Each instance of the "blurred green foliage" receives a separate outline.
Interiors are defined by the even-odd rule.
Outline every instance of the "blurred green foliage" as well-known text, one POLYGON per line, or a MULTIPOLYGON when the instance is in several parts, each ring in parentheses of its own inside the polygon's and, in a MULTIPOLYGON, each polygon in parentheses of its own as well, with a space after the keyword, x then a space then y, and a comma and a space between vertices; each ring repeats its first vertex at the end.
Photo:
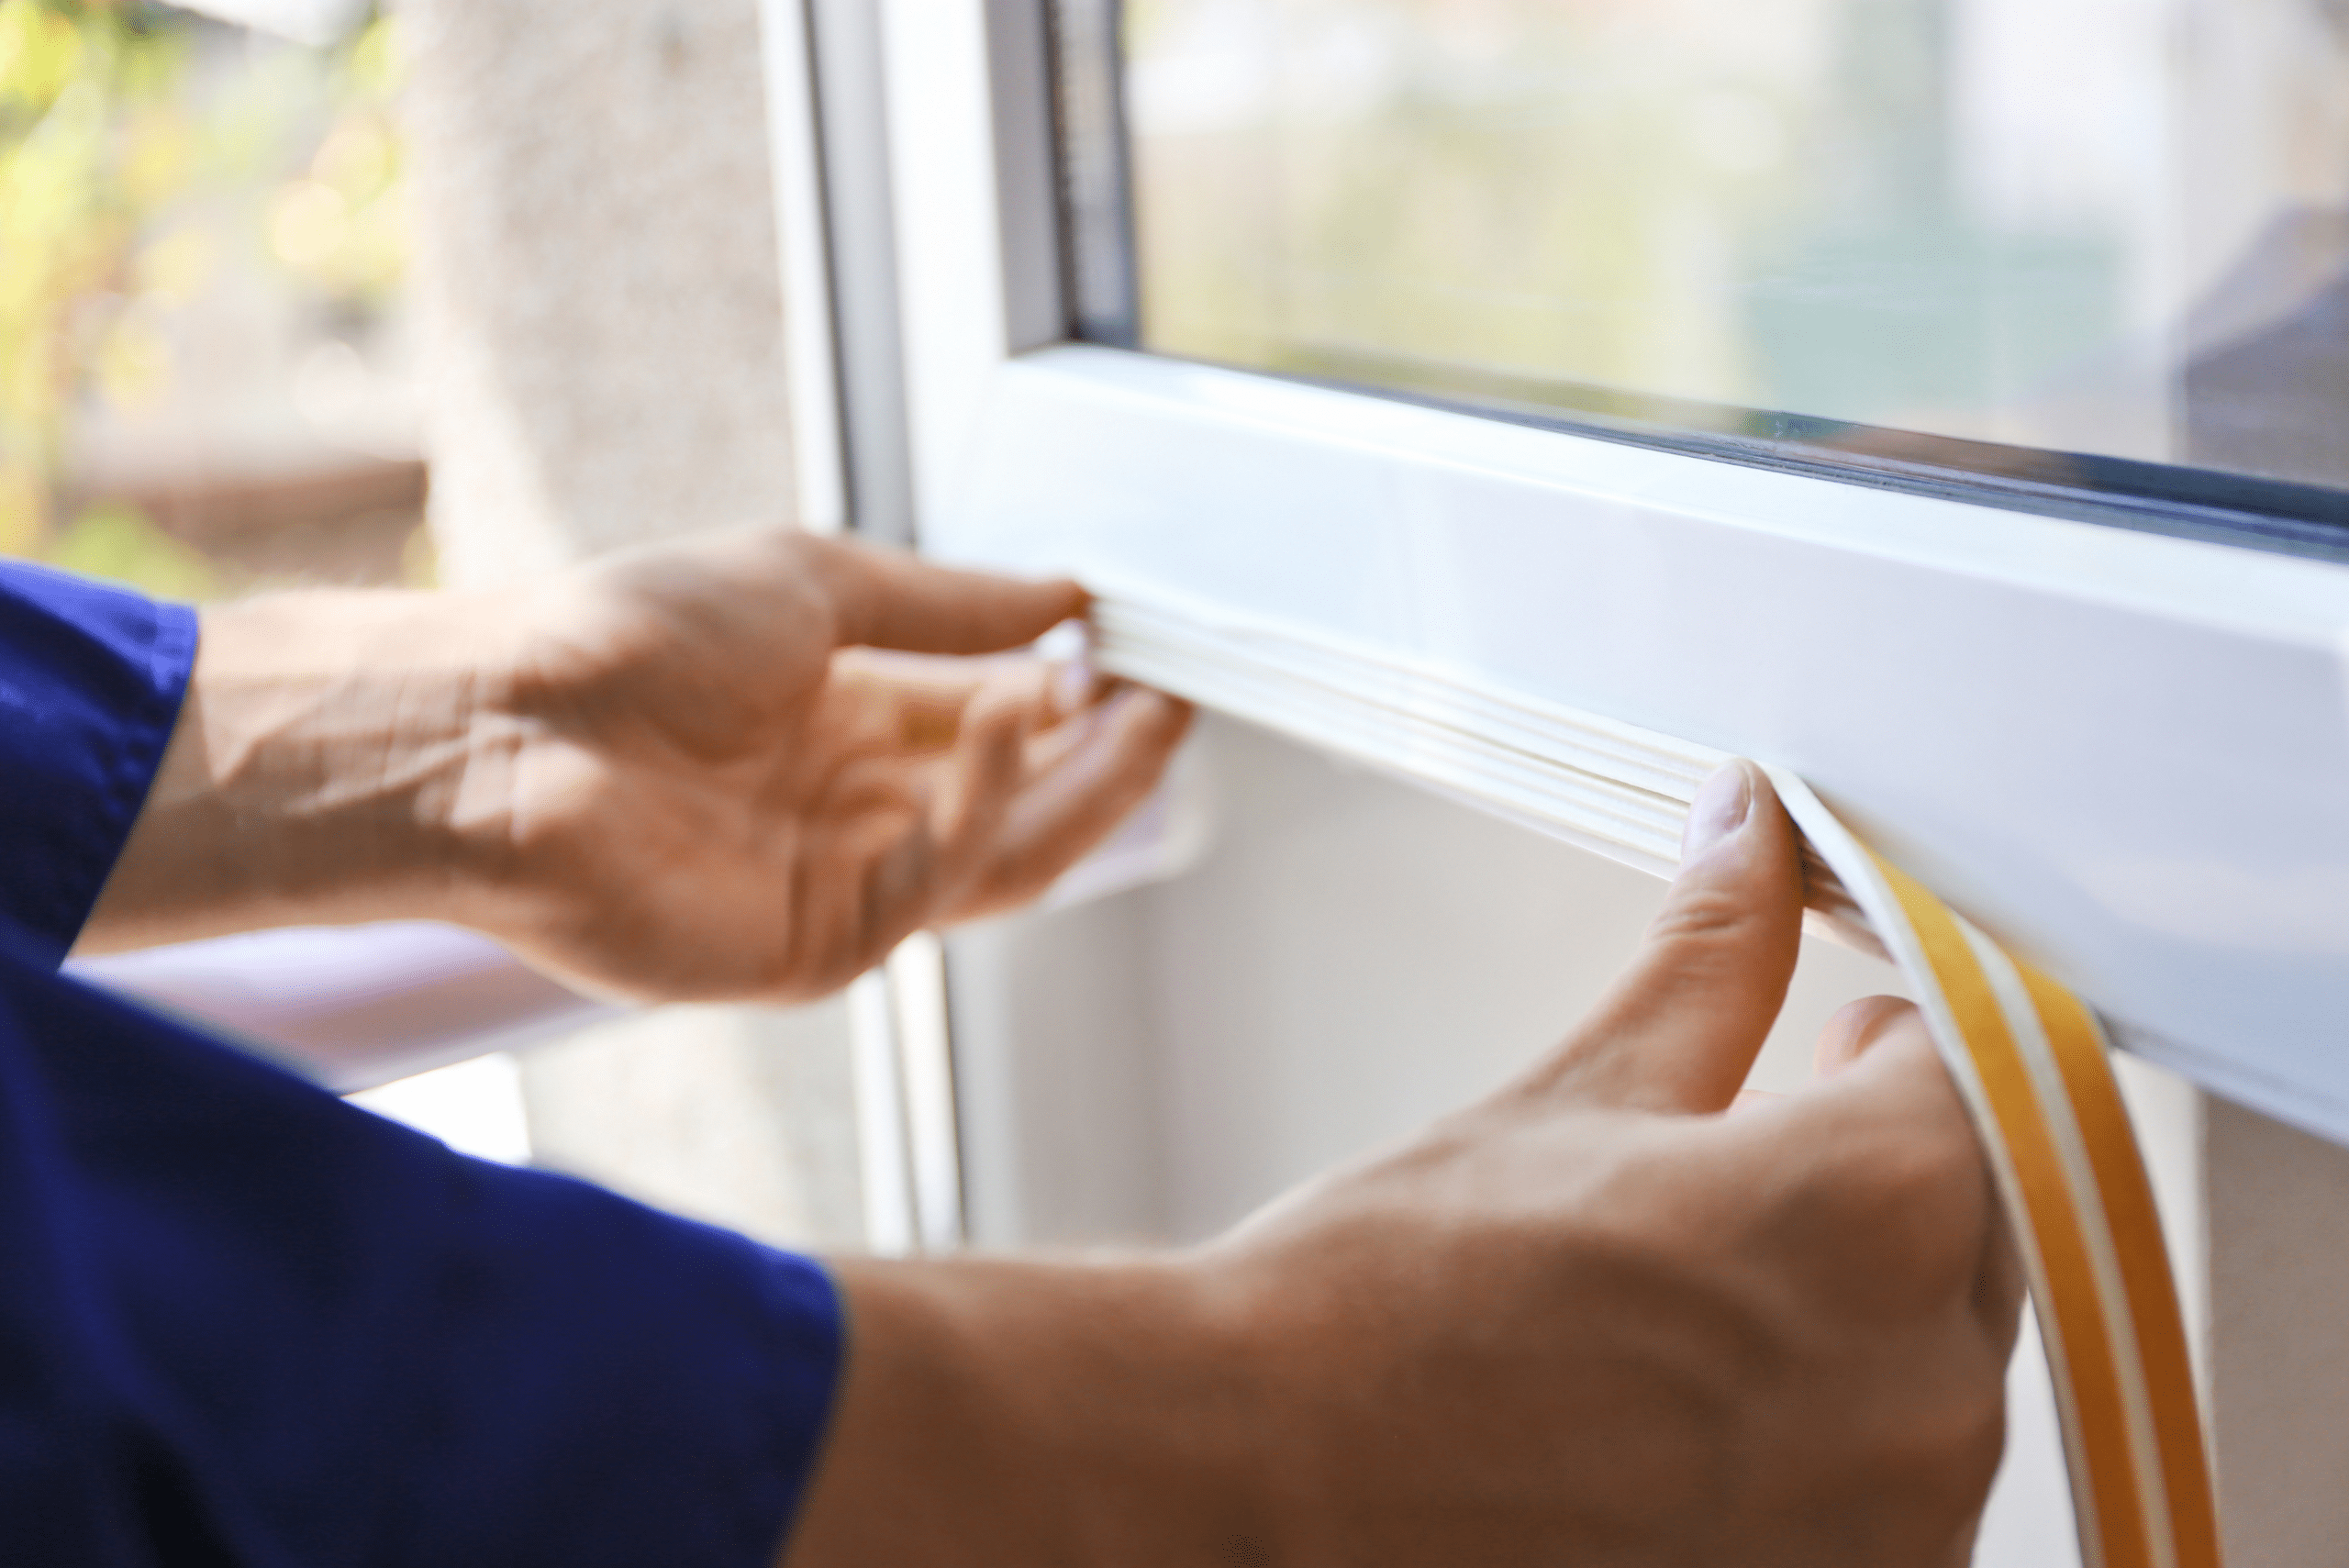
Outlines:
POLYGON ((225 51, 220 26, 138 0, 0 0, 0 553, 41 557, 177 597, 207 597, 225 584, 206 558, 118 503, 67 512, 74 424, 100 408, 135 409, 159 396, 176 373, 168 323, 202 296, 231 259, 256 255, 279 271, 285 284, 356 313, 378 309, 399 283, 406 254, 399 193, 400 152, 391 111, 398 61, 391 22, 378 16, 342 46, 323 52, 287 46, 225 51))
POLYGON ((44 540, 71 408, 83 385, 111 362, 129 369, 139 351, 113 332, 120 314, 100 303, 118 296, 140 232, 152 209, 184 181, 188 137, 171 111, 169 87, 179 72, 182 39, 115 7, 0 0, 0 550, 28 554, 44 540))
POLYGON ((42 552, 48 562, 77 573, 134 584, 147 593, 170 600, 199 600, 216 595, 222 586, 218 571, 199 550, 161 531, 137 508, 117 503, 99 503, 82 509, 68 527, 42 552))
POLYGON ((407 246, 400 186, 401 148, 390 106, 398 84, 395 37, 389 18, 378 17, 331 63, 340 109, 303 170, 280 186, 268 206, 271 250, 284 266, 319 293, 347 304, 379 307, 398 285, 405 271, 407 246))

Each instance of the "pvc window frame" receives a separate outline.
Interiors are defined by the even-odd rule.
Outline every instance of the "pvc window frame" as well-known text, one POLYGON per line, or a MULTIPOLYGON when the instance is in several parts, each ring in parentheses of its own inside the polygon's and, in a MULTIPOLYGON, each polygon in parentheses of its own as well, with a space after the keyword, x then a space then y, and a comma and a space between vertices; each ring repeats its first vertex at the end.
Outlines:
MULTIPOLYGON (((1305 645, 1320 661, 1410 673, 1409 720, 1474 730, 1479 704, 1530 702, 1798 770, 1871 842, 2092 1001, 2128 1047, 2225 1095, 2343 1142, 2349 1132, 2349 567, 1983 502, 1957 484, 1938 494, 1762 467, 1067 340, 1045 0, 878 0, 875 50, 887 200, 907 505, 927 553, 1010 569, 1065 571, 1193 628, 1197 658, 1240 662, 1281 701, 1229 706, 1279 728, 1306 689, 1273 646, 1305 645)), ((1408 723, 1365 729, 1354 752, 1424 779, 1408 723)))

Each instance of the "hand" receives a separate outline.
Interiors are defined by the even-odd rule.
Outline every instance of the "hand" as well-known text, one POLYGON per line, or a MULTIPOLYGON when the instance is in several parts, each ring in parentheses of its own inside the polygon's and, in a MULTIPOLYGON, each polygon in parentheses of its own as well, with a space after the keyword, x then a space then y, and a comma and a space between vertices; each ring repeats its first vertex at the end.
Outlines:
POLYGON ((846 983, 915 929, 989 913, 1038 893, 1131 809, 1153 784, 1188 721, 1182 704, 1115 683, 1068 694, 1041 660, 1005 654, 1084 608, 1080 588, 949 571, 903 556, 790 532, 728 535, 607 559, 523 595, 299 593, 206 611, 195 680, 160 775, 85 934, 86 947, 122 947, 273 924, 426 916, 473 924, 585 988, 649 999, 811 997, 846 983))
POLYGON ((911 558, 800 535, 763 533, 618 558, 570 576, 530 608, 507 707, 521 728, 507 786, 512 862, 499 879, 527 911, 501 932, 523 955, 597 987, 644 996, 803 998, 831 991, 874 963, 912 930, 1003 910, 1037 895, 1138 805, 1157 779, 1188 723, 1184 704, 1129 684, 1061 693, 1063 671, 1030 657, 970 659, 1029 642, 1085 607, 1080 588, 948 571, 911 558))
POLYGON ((1389 1156, 1307 1187, 1200 1251, 1159 1261, 843 1262, 854 1346, 824 1462, 787 1553, 790 1564, 1278 1564, 1286 1568, 1425 1568, 1425 1564, 1960 1568, 1997 1462, 2021 1285, 1976 1140, 1913 1011, 1887 997, 1847 1008, 1821 1040, 1822 1080, 1787 1098, 1725 1115, 1780 1005, 1798 950, 1801 878, 1793 832, 1759 770, 1738 763, 1700 797, 1683 872, 1630 970, 1573 1037, 1520 1082, 1389 1156))

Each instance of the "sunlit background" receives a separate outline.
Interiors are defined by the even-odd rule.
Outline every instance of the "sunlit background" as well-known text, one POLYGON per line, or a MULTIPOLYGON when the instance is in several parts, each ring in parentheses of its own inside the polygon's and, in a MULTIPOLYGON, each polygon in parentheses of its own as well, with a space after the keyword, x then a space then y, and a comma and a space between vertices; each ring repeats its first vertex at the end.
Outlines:
MULTIPOLYGON (((1502 385, 1519 401, 1588 408, 1655 398, 2321 484, 2349 483, 2335 425, 2349 371, 2349 8, 2337 0, 1136 0, 1124 11, 1143 344, 1208 360, 1439 393, 1502 385)), ((1683 426, 1706 421, 1685 406, 1649 418, 1683 426)))
POLYGON ((434 568, 421 517, 425 479, 403 289, 408 256, 400 139, 391 109, 400 81, 395 20, 369 10, 325 10, 336 24, 316 46, 133 0, 0 0, 0 551, 121 580, 165 597, 202 600, 277 584, 429 583, 434 568))

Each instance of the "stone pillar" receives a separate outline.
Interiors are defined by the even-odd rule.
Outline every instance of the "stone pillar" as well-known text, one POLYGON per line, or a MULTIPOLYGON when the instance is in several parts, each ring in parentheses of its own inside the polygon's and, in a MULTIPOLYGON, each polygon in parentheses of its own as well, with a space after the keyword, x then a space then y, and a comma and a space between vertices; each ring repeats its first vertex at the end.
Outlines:
MULTIPOLYGON (((611 548, 748 521, 788 521, 794 507, 783 320, 755 0, 404 0, 417 301, 427 359, 432 529, 445 583, 464 587, 522 582, 611 548)), ((606 1025, 529 1055, 521 1071, 536 1157, 653 1201, 797 1245, 854 1246, 861 1233, 844 1006, 835 1002, 802 1010, 668 1007, 606 1025)))
POLYGON ((521 579, 599 550, 734 522, 789 518, 793 495, 779 281, 755 0, 408 0, 400 12, 412 67, 407 98, 418 275, 431 384, 429 423, 434 486, 433 524, 446 573, 466 584, 521 579))

